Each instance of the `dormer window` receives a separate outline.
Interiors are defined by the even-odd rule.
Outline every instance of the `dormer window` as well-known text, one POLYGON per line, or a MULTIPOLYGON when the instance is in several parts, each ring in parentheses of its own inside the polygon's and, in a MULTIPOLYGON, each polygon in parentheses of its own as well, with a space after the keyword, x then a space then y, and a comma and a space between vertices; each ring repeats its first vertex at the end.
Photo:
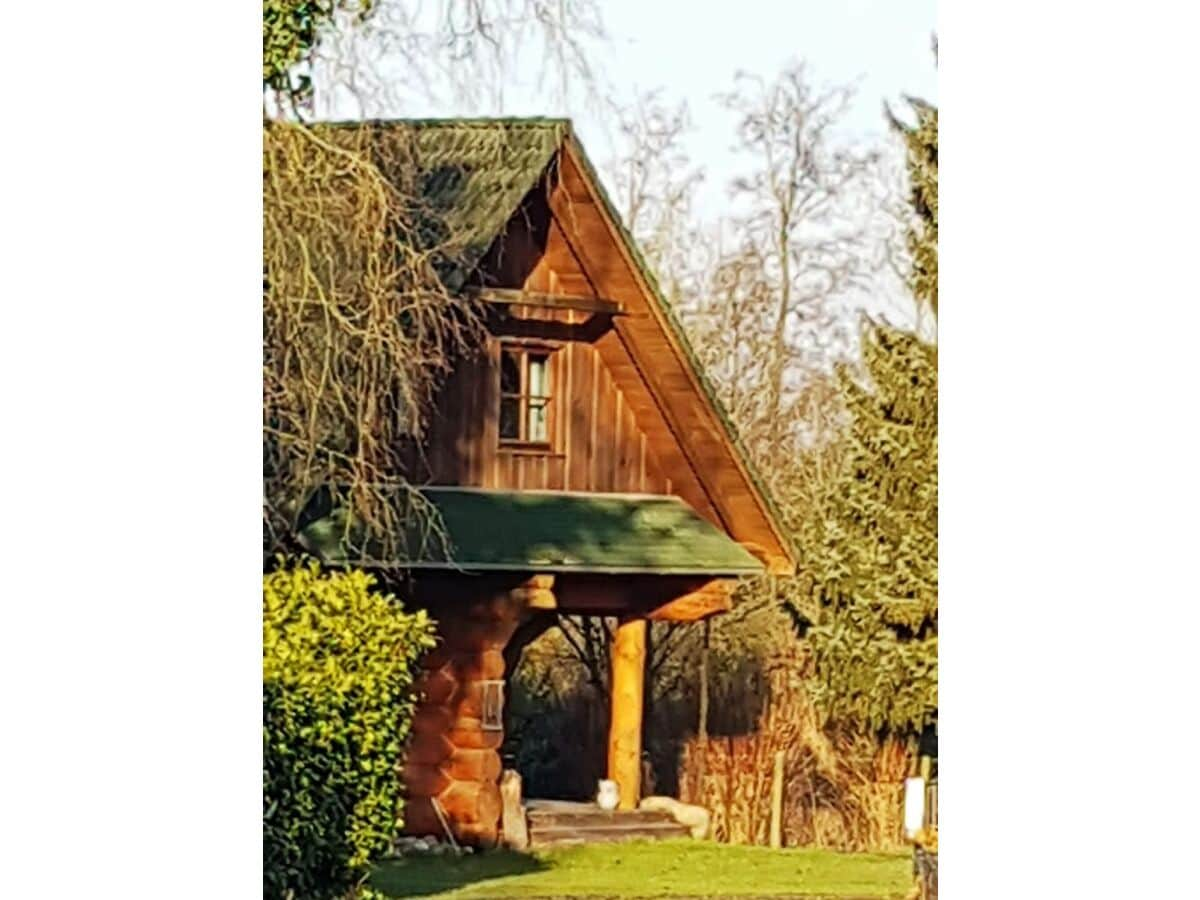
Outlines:
POLYGON ((500 390, 499 437, 502 444, 521 445, 548 448, 550 441, 550 418, 551 412, 550 375, 551 349, 543 347, 502 344, 500 357, 500 390))

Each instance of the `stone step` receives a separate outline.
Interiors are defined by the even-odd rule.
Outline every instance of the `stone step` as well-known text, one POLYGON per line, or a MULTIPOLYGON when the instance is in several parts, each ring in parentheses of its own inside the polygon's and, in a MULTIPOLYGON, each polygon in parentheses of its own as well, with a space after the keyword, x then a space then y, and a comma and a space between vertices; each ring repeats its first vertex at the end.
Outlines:
POLYGON ((627 827, 650 826, 664 824, 677 824, 672 817, 661 811, 619 811, 608 812, 594 808, 586 810, 563 810, 529 809, 526 814, 531 827, 627 827))
POLYGON ((540 826, 531 822, 530 833, 530 845, 535 848, 617 842, 636 840, 663 840, 689 837, 689 829, 671 820, 665 822, 643 823, 595 824, 575 826, 560 825, 552 826, 540 826))

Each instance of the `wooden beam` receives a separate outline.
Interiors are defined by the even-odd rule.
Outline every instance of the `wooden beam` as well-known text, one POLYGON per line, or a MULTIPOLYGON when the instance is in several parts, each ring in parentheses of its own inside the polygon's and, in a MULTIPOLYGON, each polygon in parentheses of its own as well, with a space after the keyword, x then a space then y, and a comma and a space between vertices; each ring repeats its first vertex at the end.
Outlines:
POLYGON ((615 301, 603 298, 578 295, 558 294, 526 290, 489 288, 475 288, 467 291, 482 301, 497 305, 515 305, 572 310, 618 316, 627 315, 621 304, 615 301))
POLYGON ((613 642, 611 665, 612 677, 611 692, 611 711, 608 756, 608 778, 617 783, 619 792, 619 809, 626 810, 636 809, 640 799, 642 728, 647 621, 643 618, 626 618, 619 622, 613 642))
POLYGON ((736 582, 723 579, 714 581, 709 584, 674 599, 656 608, 646 616, 650 621, 695 622, 732 609, 731 595, 736 582))
POLYGON ((639 616, 655 621, 697 621, 732 608, 731 596, 738 583, 736 578, 710 575, 631 575, 620 577, 590 573, 569 573, 556 579, 553 592, 558 612, 563 614, 633 616, 639 616))
POLYGON ((526 598, 526 604, 529 609, 538 610, 556 610, 558 607, 557 598, 552 590, 545 589, 531 590, 526 598))

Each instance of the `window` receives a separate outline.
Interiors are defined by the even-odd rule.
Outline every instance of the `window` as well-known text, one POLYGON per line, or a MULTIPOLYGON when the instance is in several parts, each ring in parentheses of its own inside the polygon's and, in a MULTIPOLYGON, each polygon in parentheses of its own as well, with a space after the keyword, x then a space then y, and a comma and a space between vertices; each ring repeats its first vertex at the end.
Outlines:
POLYGON ((550 350, 543 348, 530 348, 515 346, 501 346, 500 386, 499 437, 502 442, 548 445, 550 430, 550 350))

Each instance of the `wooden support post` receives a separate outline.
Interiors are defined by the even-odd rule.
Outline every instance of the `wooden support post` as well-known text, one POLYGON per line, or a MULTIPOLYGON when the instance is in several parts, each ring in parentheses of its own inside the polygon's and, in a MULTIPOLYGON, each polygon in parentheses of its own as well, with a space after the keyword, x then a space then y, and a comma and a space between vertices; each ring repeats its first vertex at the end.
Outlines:
POLYGON ((782 846, 782 808, 785 752, 781 750, 775 753, 771 791, 770 828, 770 847, 779 850, 782 846))
POLYGON ((608 778, 616 782, 619 789, 619 809, 628 810, 637 808, 640 798, 643 701, 647 620, 640 618, 629 618, 619 622, 613 642, 611 665, 612 676, 611 691, 611 710, 608 755, 608 778))
POLYGON ((934 824, 933 818, 934 814, 930 800, 931 795, 932 758, 927 755, 920 755, 918 771, 923 782, 924 788, 923 816, 922 827, 927 828, 934 824))

